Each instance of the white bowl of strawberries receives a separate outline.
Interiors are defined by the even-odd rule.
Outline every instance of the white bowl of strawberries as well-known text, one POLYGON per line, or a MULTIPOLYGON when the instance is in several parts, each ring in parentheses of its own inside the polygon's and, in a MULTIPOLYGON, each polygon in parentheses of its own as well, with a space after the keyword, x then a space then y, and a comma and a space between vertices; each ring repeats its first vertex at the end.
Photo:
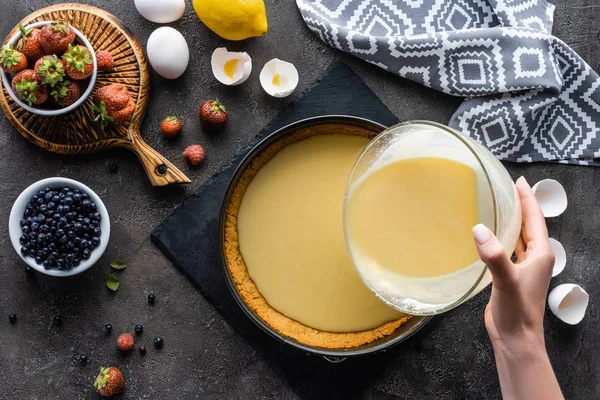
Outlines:
POLYGON ((0 51, 0 62, 2 81, 5 88, 14 101, 27 111, 41 116, 56 116, 66 114, 74 110, 84 103, 91 93, 96 81, 98 67, 95 50, 83 34, 63 20, 37 22, 24 27, 20 24, 20 29, 0 51))

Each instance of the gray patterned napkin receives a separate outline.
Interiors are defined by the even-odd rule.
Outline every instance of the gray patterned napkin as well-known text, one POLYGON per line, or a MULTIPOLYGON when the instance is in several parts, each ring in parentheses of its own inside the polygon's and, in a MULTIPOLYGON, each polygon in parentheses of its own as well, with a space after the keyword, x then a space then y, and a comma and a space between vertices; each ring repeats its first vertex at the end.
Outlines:
POLYGON ((448 94, 467 97, 449 122, 451 126, 484 144, 500 159, 521 162, 551 161, 584 165, 600 166, 600 77, 572 49, 551 34, 554 6, 541 0, 296 0, 305 22, 328 45, 352 54, 391 72, 448 94))

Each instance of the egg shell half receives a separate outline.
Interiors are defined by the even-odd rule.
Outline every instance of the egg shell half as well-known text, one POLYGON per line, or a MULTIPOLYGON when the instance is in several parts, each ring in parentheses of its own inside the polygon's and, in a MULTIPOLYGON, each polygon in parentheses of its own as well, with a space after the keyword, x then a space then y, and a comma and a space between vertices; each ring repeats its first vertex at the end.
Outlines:
POLYGON ((276 58, 267 62, 262 69, 259 77, 261 85, 266 92, 273 97, 280 98, 286 97, 292 93, 296 88, 299 82, 299 78, 297 70, 293 64, 276 58), (272 80, 279 74, 281 83, 280 85, 275 85, 272 80))
POLYGON ((571 325, 575 325, 583 320, 589 301, 589 294, 582 288, 575 284, 562 284, 553 289, 548 296, 548 304, 550 309, 555 316, 564 322, 571 325))
POLYGON ((252 72, 252 61, 247 52, 230 52, 225 48, 216 48, 211 57, 211 65, 213 74, 218 81, 224 84, 233 86, 238 85, 246 81, 252 72), (225 72, 225 64, 231 60, 238 60, 238 61, 233 72, 233 78, 229 77, 225 72))
POLYGON ((185 11, 186 7, 185 0, 135 0, 135 6, 139 13, 146 19, 152 22, 159 23, 168 23, 173 22, 181 18, 185 11))
POLYGON ((545 218, 555 217, 559 216, 566 210, 568 203, 566 192, 563 187, 558 181, 550 179, 544 179, 534 185, 532 189, 545 218))
POLYGON ((153 32, 150 36, 147 43, 147 53, 149 61, 155 71, 162 76, 168 79, 175 79, 181 76, 185 71, 188 65, 189 59, 189 49, 186 41, 182 34, 176 30, 170 27, 160 27, 153 32))
POLYGON ((561 273, 564 269, 566 265, 566 252, 564 248, 560 242, 555 239, 551 238, 549 240, 551 249, 555 257, 555 262, 553 268, 552 277, 555 277, 561 273))

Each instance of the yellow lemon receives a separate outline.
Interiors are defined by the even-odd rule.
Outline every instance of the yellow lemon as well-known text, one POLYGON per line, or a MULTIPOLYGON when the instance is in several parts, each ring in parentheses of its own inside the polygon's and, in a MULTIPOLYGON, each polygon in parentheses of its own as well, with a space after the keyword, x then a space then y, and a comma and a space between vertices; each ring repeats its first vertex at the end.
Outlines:
POLYGON ((202 22, 210 29, 218 35, 225 39, 232 40, 241 40, 257 36, 261 36, 267 33, 268 28, 264 0, 193 0, 193 4, 195 11, 202 22))

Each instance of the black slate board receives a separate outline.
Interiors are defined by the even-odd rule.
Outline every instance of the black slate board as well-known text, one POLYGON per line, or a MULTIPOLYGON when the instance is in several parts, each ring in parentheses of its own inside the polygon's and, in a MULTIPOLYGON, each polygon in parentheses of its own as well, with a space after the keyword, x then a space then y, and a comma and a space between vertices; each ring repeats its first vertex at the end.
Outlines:
POLYGON ((193 196, 184 202, 153 231, 151 238, 154 244, 183 272, 234 328, 247 339, 261 347, 268 346, 268 352, 272 354, 279 344, 256 326, 243 312, 230 293, 225 280, 221 258, 219 243, 219 229, 218 222, 221 204, 231 178, 243 158, 259 141, 275 131, 291 123, 310 117, 322 115, 349 115, 366 118, 388 126, 395 125, 399 121, 382 102, 350 68, 343 64, 337 64, 330 69, 318 83, 307 93, 287 106, 254 138, 250 144, 238 152, 226 167, 203 183, 193 196))

